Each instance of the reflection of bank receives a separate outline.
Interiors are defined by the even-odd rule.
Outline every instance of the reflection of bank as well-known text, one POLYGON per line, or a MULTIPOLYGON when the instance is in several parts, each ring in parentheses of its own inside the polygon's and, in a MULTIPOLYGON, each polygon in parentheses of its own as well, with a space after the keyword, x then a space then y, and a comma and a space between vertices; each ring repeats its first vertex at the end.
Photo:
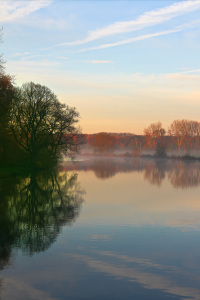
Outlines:
POLYGON ((189 163, 179 162, 176 167, 172 168, 168 174, 169 179, 172 185, 176 188, 183 188, 199 186, 200 184, 200 165, 198 162, 194 163, 189 163))
POLYGON ((152 161, 150 161, 146 164, 143 174, 144 172, 144 179, 148 180, 151 184, 160 186, 162 182, 165 177, 166 169, 166 164, 156 162, 152 161))
POLYGON ((76 174, 70 175, 66 173, 61 175, 54 170, 50 171, 46 170, 40 173, 36 173, 32 172, 29 176, 19 176, 0 180, 0 195, 1 193, 0 205, 0 270, 9 265, 10 259, 13 249, 21 249, 26 254, 30 255, 36 252, 45 251, 56 239, 62 227, 67 224, 72 224, 79 215, 81 204, 83 201, 83 191, 78 183, 76 174))
POLYGON ((181 188, 194 187, 200 185, 200 162, 194 161, 194 162, 183 160, 167 159, 133 158, 120 158, 122 159, 114 158, 104 158, 100 159, 93 159, 84 161, 72 162, 65 162, 63 169, 67 168, 69 170, 81 170, 85 171, 92 170, 98 179, 107 179, 113 177, 118 173, 137 172, 142 172, 144 176, 144 179, 148 180, 152 185, 156 185, 160 186, 165 178, 169 180, 172 186, 176 188, 181 188))
POLYGON ((174 188, 185 188, 199 186, 200 184, 200 163, 198 162, 188 162, 183 160, 179 160, 175 161, 171 160, 173 161, 152 161, 147 164, 147 166, 144 171, 144 178, 148 180, 152 184, 154 184, 161 185, 161 184, 165 177, 167 177, 169 181, 174 188))

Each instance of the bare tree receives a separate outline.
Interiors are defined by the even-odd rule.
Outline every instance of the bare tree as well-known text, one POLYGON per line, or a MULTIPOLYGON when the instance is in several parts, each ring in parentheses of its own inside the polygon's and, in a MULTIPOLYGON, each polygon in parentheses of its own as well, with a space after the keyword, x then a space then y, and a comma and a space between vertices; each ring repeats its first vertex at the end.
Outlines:
POLYGON ((78 145, 76 136, 79 131, 75 126, 78 120, 79 115, 75 108, 71 108, 65 105, 60 103, 54 93, 48 88, 45 86, 31 82, 23 85, 21 89, 18 89, 17 99, 12 107, 12 113, 10 123, 10 128, 15 139, 22 149, 29 154, 32 162, 36 161, 38 156, 43 152, 43 156, 49 155, 49 156, 54 158, 63 153, 70 155, 73 155, 76 150, 78 145))
POLYGON ((169 128, 168 132, 174 140, 178 148, 179 153, 180 151, 182 146, 184 146, 185 149, 191 148, 192 146, 192 142, 195 138, 197 141, 200 134, 200 123, 196 121, 192 121, 183 119, 184 120, 177 120, 173 121, 169 128))
POLYGON ((160 122, 156 122, 158 123, 153 123, 151 124, 145 129, 144 130, 145 139, 147 147, 150 148, 156 149, 157 144, 158 144, 159 139, 165 135, 165 131, 163 127, 162 129, 162 123, 160 122))
POLYGON ((183 121, 185 120, 174 120, 170 126, 168 132, 171 137, 175 137, 175 142, 178 148, 179 153, 180 151, 182 143, 183 145, 184 134, 183 121))

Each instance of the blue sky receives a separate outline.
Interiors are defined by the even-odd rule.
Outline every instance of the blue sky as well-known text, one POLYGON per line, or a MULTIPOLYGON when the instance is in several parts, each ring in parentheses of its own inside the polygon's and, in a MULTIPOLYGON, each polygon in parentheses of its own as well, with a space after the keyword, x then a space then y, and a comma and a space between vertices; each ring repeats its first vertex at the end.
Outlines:
POLYGON ((33 81, 46 85, 56 93, 61 101, 71 106, 75 106, 80 113, 80 124, 84 133, 91 133, 101 131, 143 133, 143 129, 153 122, 161 121, 166 129, 174 119, 199 119, 200 105, 200 0, 184 1, 113 1, 66 1, 62 0, 42 1, 0 1, 0 23, 3 27, 3 37, 4 43, 0 45, 6 61, 6 69, 8 73, 13 74, 18 85, 28 81, 33 81))

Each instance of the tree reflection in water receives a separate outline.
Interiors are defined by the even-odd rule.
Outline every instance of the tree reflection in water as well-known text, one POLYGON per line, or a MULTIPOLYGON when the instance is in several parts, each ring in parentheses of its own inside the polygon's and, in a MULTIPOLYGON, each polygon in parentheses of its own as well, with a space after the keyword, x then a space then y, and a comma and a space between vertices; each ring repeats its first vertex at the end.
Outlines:
POLYGON ((147 163, 145 168, 144 171, 144 179, 148 180, 151 184, 161 186, 161 184, 163 180, 165 177, 165 171, 166 165, 160 164, 157 162, 156 162, 151 161, 147 163))
POLYGON ((168 177, 173 187, 177 188, 181 188, 194 187, 200 185, 200 165, 199 163, 195 163, 187 162, 189 163, 179 162, 177 165, 171 168, 168 173, 168 177))
POLYGON ((21 249, 26 254, 31 255, 36 252, 44 251, 49 248, 51 244, 55 241, 60 231, 65 224, 71 225, 75 220, 79 214, 84 192, 81 188, 77 180, 77 174, 70 174, 65 173, 61 174, 56 170, 46 170, 39 173, 33 171, 29 176, 18 176, 10 178, 5 178, 0 180, 0 196, 1 194, 0 204, 0 270, 9 265, 11 254, 14 249, 21 249))
POLYGON ((93 169, 94 167, 94 172, 97 178, 104 179, 112 177, 118 172, 118 167, 112 160, 104 161, 99 160, 95 160, 94 162, 93 169))
POLYGON ((93 171, 97 178, 102 179, 106 179, 110 178, 114 176, 118 173, 137 172, 142 172, 145 180, 147 180, 153 185, 161 186, 164 179, 168 179, 171 184, 174 188, 183 188, 194 187, 200 185, 200 161, 190 161, 177 159, 147 159, 143 158, 139 159, 135 158, 117 159, 107 158, 105 159, 94 159, 85 161, 69 163, 67 167, 68 169, 83 170, 87 171, 89 170, 93 171))
POLYGON ((147 179, 151 184, 160 186, 165 177, 167 177, 169 181, 174 188, 186 188, 198 186, 200 185, 200 163, 198 162, 189 162, 177 160, 178 161, 168 161, 170 162, 164 161, 156 161, 154 162, 152 161, 147 164, 145 169, 144 172, 144 179, 147 179))

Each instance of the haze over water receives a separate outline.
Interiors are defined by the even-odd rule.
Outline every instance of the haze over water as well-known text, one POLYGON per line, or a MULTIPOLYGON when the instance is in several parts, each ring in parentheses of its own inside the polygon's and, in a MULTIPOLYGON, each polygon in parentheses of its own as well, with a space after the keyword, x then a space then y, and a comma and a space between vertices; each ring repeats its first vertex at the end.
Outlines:
POLYGON ((0 300, 131 300, 200 299, 200 122, 199 118, 200 104, 200 66, 199 62, 200 38, 200 0, 124 1, 0 0, 0 300), (78 152, 82 154, 81 161, 70 161, 78 152), (60 165, 63 155, 66 160, 60 165))
MULTIPOLYGON (((22 179, 20 184, 12 181, 9 185, 11 189, 3 192, 9 204, 4 210, 4 224, 2 221, 0 231, 4 239, 0 241, 0 294, 2 299, 128 299, 200 299, 200 278, 199 266, 200 258, 199 248, 200 244, 200 206, 199 202, 200 186, 200 162, 187 162, 176 160, 130 159, 118 158, 120 159, 99 159, 76 162, 65 162, 54 182, 58 179, 59 189, 52 185, 48 174, 41 174, 31 179, 22 179), (24 218, 19 205, 25 203, 26 194, 35 206, 35 212, 29 217, 24 218), (40 197, 38 186, 43 190, 51 191, 54 198, 55 208, 51 209, 50 200, 41 193, 40 197), (32 190, 27 186, 27 182, 32 182, 32 190), (14 185, 18 187, 12 195, 14 185), (67 169, 68 175, 63 177, 67 169), (45 206, 44 218, 42 213, 45 206), (36 219, 39 211, 40 218, 36 219), (37 197, 33 197, 33 192, 37 197)), ((5 181, 0 184, 2 190, 6 183, 5 181)))

